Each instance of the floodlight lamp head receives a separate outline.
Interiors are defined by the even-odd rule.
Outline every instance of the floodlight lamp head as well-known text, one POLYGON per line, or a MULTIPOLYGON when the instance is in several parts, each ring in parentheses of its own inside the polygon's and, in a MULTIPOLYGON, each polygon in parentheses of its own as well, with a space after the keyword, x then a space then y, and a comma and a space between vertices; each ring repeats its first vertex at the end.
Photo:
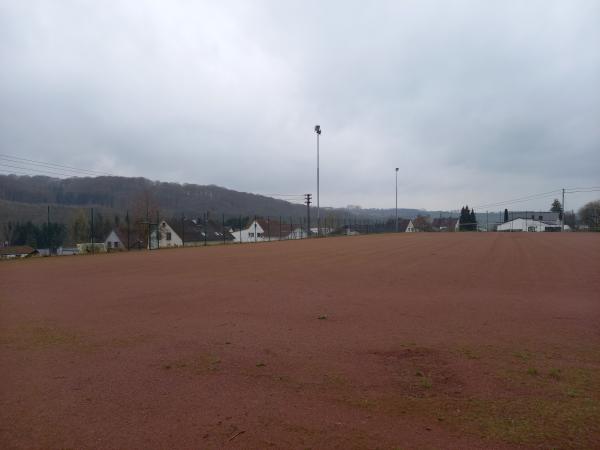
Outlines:
POLYGON ((317 134, 321 134, 321 129, 320 125, 315 125, 315 128, 314 129, 317 134))
POLYGON ((399 170, 399 168, 395 168, 395 171, 398 172, 399 170))

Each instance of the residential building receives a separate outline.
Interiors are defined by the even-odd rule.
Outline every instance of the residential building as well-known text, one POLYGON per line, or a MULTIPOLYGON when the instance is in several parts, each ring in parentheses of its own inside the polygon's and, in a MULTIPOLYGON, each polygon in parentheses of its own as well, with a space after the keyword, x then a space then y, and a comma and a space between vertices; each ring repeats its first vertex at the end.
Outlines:
POLYGON ((0 247, 0 259, 12 259, 23 258, 31 256, 37 254, 37 250, 33 249, 32 247, 26 246, 7 246, 5 247, 0 247))
POLYGON ((293 227, 289 224, 282 223, 274 219, 257 218, 250 221, 245 228, 232 232, 233 237, 235 242, 254 242, 273 241, 283 239, 293 239, 302 237, 306 237, 304 231, 300 233, 301 227, 293 227))
POLYGON ((501 224, 497 226, 497 231, 508 232, 554 232, 561 231, 561 227, 560 222, 550 221, 542 221, 523 218, 518 218, 501 224))
POLYGON ((127 250, 127 237, 122 234, 119 229, 113 229, 109 234, 104 241, 107 251, 122 251, 127 250))
POLYGON ((235 239, 229 229, 223 227, 223 225, 211 219, 198 218, 190 220, 186 219, 179 223, 172 226, 180 236, 185 246, 193 246, 204 245, 204 243, 219 242, 230 242, 235 239))
POLYGON ((432 226, 435 231, 455 231, 457 222, 458 222, 458 218, 448 217, 442 217, 438 218, 434 218, 432 221, 432 226))
POLYGON ((152 230, 150 236, 150 248, 153 249, 160 248, 179 247, 183 245, 183 242, 181 238, 165 220, 159 222, 158 228, 159 234, 158 232, 159 238, 157 242, 157 233, 156 229, 152 230))

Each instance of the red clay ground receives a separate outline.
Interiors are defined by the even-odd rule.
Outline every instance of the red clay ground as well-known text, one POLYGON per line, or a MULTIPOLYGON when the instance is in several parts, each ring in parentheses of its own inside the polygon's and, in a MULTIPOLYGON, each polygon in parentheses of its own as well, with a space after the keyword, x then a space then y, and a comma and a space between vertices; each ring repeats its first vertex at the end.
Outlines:
POLYGON ((0 263, 0 448, 425 448, 600 447, 600 234, 517 234, 426 233, 356 237, 82 257, 68 257, 0 263))

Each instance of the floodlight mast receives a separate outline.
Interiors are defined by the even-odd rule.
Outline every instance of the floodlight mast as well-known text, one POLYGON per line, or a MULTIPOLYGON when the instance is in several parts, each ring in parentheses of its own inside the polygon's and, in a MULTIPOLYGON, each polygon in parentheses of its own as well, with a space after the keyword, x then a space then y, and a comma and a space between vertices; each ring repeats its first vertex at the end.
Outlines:
POLYGON ((320 157, 319 152, 319 138, 321 133, 321 129, 320 125, 315 125, 314 129, 316 134, 317 140, 317 235, 319 238, 320 234, 320 183, 319 162, 320 157))

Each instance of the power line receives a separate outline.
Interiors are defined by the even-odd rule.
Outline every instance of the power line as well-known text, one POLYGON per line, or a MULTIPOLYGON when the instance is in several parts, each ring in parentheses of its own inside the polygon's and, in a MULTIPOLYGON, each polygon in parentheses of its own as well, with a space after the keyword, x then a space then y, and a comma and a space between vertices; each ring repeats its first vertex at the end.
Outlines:
POLYGON ((0 154, 0 159, 15 163, 31 166, 36 166, 48 169, 60 170, 66 172, 84 173, 86 174, 98 176, 111 176, 112 174, 105 172, 89 169, 85 169, 72 166, 49 162, 40 161, 6 154, 0 154))
POLYGON ((5 167, 7 167, 13 169, 18 169, 39 174, 45 174, 65 176, 74 176, 76 175, 51 170, 39 169, 29 168, 27 167, 17 166, 0 162, 0 166, 5 167))
POLYGON ((562 191, 559 189, 555 190, 542 193, 534 194, 527 196, 514 199, 480 205, 473 207, 478 209, 485 208, 490 208, 488 207, 507 205, 513 203, 527 202, 527 201, 540 199, 550 197, 555 195, 562 191))

